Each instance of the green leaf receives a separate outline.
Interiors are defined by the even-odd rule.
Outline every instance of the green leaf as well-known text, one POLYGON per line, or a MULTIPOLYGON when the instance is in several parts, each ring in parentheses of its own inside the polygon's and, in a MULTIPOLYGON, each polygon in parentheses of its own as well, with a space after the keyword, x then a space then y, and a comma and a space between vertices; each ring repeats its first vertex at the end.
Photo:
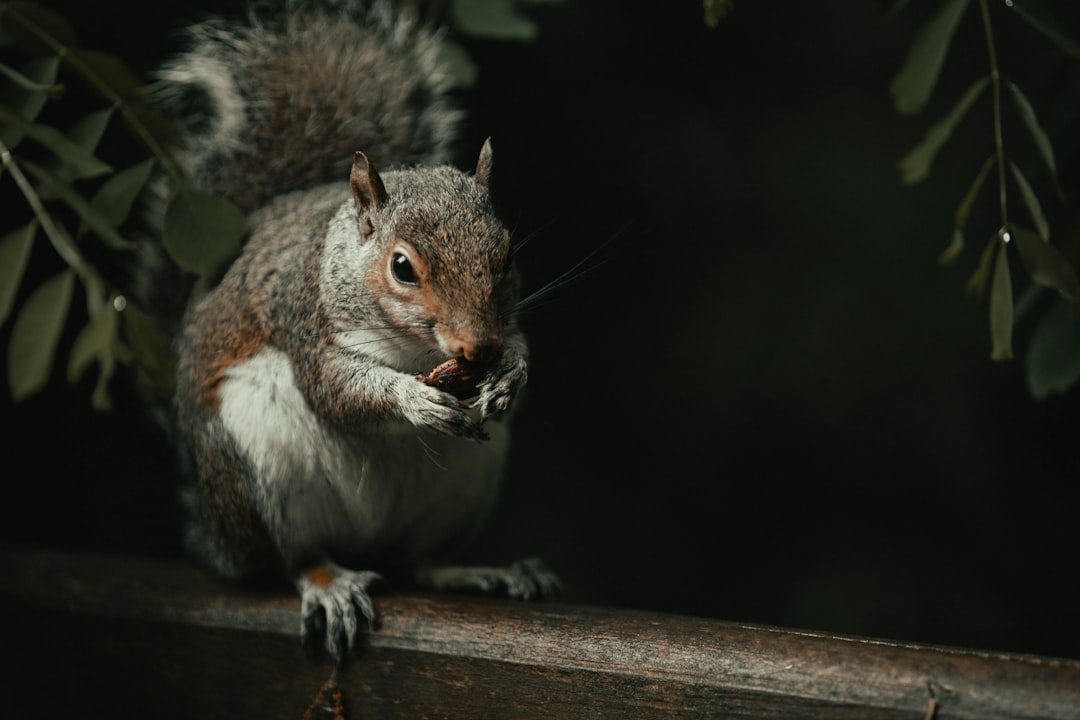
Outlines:
POLYGON ((72 142, 90 152, 95 150, 101 139, 113 114, 113 108, 109 107, 92 113, 82 118, 68 130, 67 136, 72 142))
POLYGON ((172 197, 165 211, 164 222, 164 244, 171 257, 184 270, 208 277, 216 275, 239 253, 242 239, 246 229, 246 220, 244 214, 228 201, 204 192, 189 183, 182 183, 172 197))
POLYGON ((952 134, 955 129, 989 83, 989 77, 983 77, 973 83, 949 112, 929 129, 923 140, 900 161, 899 168, 903 182, 910 185, 921 181, 927 177, 936 154, 952 134))
POLYGON ((990 331, 992 344, 991 359, 996 360, 1012 359, 1013 302, 1012 291, 1006 248, 1004 243, 997 255, 992 281, 989 308, 990 331))
POLYGON ((1053 148, 1048 136, 1039 123, 1033 108, 1026 97, 1015 83, 1008 82, 1007 85, 1017 107, 1018 111, 1034 142, 1039 153, 1050 171, 1051 175, 1056 178, 1057 174, 1053 148))
POLYGON ((989 279, 994 252, 1000 240, 995 235, 988 243, 980 257, 978 265, 976 269, 969 278, 966 284, 965 291, 969 296, 977 300, 981 300, 985 294, 985 290, 989 279))
MULTIPOLYGON (((154 164, 154 159, 152 158, 118 172, 109 178, 97 191, 89 204, 111 228, 117 228, 129 215, 132 207, 139 193, 148 180, 154 164)), ((87 226, 84 220, 84 227, 80 228, 80 235, 87 226)))
MULTIPOLYGON (((30 124, 37 118, 49 100, 49 95, 12 86, 7 88, 0 99, 0 106, 7 108, 18 118, 30 124)), ((60 62, 59 57, 50 57, 30 60, 23 68, 24 77, 43 85, 53 84, 60 62)), ((9 150, 13 150, 23 139, 24 134, 0 121, 0 139, 9 150)))
POLYGON ((462 46, 451 41, 444 41, 438 45, 438 52, 440 56, 440 65, 446 68, 453 80, 454 86, 461 88, 470 88, 475 85, 478 74, 478 70, 476 65, 462 46))
POLYGON ((4 76, 16 86, 26 91, 37 94, 41 94, 54 99, 61 97, 63 93, 64 88, 63 84, 49 83, 43 83, 18 71, 3 63, 0 63, 0 75, 4 76))
POLYGON ((122 60, 111 54, 96 51, 72 50, 69 57, 74 66, 90 73, 89 82, 101 91, 100 83, 125 100, 142 98, 145 94, 144 86, 122 60))
POLYGON ((123 312, 125 330, 135 361, 151 380, 163 400, 172 397, 175 387, 175 358, 168 338, 149 316, 133 303, 128 302, 123 312))
POLYGON ((150 107, 144 102, 132 98, 127 105, 127 109, 133 122, 140 124, 149 131, 150 135, 160 143, 176 145, 182 144, 183 133, 176 122, 150 107))
MULTIPOLYGON (((711 29, 718 27, 721 22, 734 10, 734 0, 704 0, 703 7, 703 19, 706 26, 711 29)), ((537 0, 532 0, 535 4, 537 0)))
MULTIPOLYGON (((4 106, 27 123, 34 122, 50 98, 46 93, 20 88, 13 88, 5 94, 0 104, 4 106)), ((33 59, 21 68, 21 75, 42 86, 54 86, 58 72, 60 61, 58 57, 33 59)), ((23 134, 10 127, 1 127, 0 138, 9 149, 14 149, 22 139, 23 134)))
POLYGON ((98 159, 91 153, 54 128, 44 125, 29 123, 11 112, 6 108, 0 105, 0 122, 31 138, 45 147, 59 159, 72 168, 78 178, 89 178, 96 177, 111 171, 111 167, 98 159))
POLYGON ((37 221, 33 220, 25 226, 11 232, 0 241, 0 325, 6 321, 14 305, 14 301, 28 263, 38 225, 37 221))
POLYGON ((1044 7, 1035 0, 1012 0, 1011 5, 1013 9, 1036 29, 1056 44, 1062 50, 1075 58, 1080 59, 1080 44, 1077 40, 1064 30, 1060 22, 1051 17, 1044 7))
POLYGON ((468 35, 503 40, 530 41, 538 34, 537 25, 519 11, 514 0, 453 0, 450 7, 450 13, 454 26, 463 33, 468 35))
POLYGON ((74 272, 68 269, 46 281, 30 295, 17 317, 8 347, 8 383, 14 399, 19 401, 41 390, 48 382, 58 344, 67 316, 71 301, 75 278, 74 272))
POLYGON ((9 2, 0 4, 0 31, 13 39, 31 55, 40 56, 56 54, 60 46, 69 47, 75 44, 76 35, 70 23, 60 14, 37 5, 24 2, 9 2))
POLYGON ((1050 234, 1049 225, 1042 210, 1041 205, 1033 189, 1017 165, 1010 160, 1010 168, 1020 190, 1023 201, 1035 225, 1039 236, 1045 241, 1049 241, 1050 234))
POLYGON ((944 0, 936 13, 927 20, 916 33, 902 67, 892 81, 890 88, 897 111, 905 115, 915 114, 926 105, 934 89, 955 30, 970 0, 944 0))
POLYGON ((60 199, 77 213, 82 221, 88 226, 110 247, 120 250, 130 250, 135 248, 133 243, 123 238, 111 225, 108 218, 95 208, 69 185, 63 182, 48 170, 29 161, 24 160, 22 164, 47 190, 49 195, 60 199))
POLYGON ((117 313, 109 306, 101 309, 80 331, 72 347, 67 368, 67 380, 73 384, 79 380, 93 361, 110 353, 111 348, 117 337, 117 313))
MULTIPOLYGON (((65 134, 69 140, 88 154, 92 155, 99 143, 106 129, 113 112, 112 107, 92 113, 82 118, 71 127, 65 134)), ((79 168, 71 165, 63 158, 52 158, 48 163, 44 165, 61 184, 70 185, 81 177, 79 168)), ((51 200, 60 197, 49 187, 39 189, 43 199, 51 200)))
POLYGON ((1027 382, 1031 393, 1035 398, 1041 400, 1056 392, 1061 393, 1066 391, 1080 380, 1080 305, 1058 298, 1050 307, 1034 329, 1026 357, 1027 382))
POLYGON ((1012 234, 1026 270, 1034 282, 1040 285, 1057 290, 1064 298, 1080 303, 1080 281, 1074 268, 1060 251, 1033 232, 1024 228, 1017 227, 1012 229, 1012 234))
POLYGON ((952 264, 963 250, 965 244, 964 229, 977 196, 990 172, 996 164, 996 156, 991 156, 986 161, 959 205, 954 215, 954 226, 953 239, 949 246, 938 256, 938 262, 943 265, 952 264))

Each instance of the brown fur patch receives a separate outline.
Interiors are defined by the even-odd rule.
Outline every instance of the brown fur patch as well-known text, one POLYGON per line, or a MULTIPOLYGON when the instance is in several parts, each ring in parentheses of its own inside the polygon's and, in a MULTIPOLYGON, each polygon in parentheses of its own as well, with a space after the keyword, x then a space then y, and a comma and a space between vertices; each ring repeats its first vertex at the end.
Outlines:
POLYGON ((327 566, 315 566, 303 572, 313 585, 320 587, 328 587, 336 580, 339 575, 337 571, 327 566))
POLYGON ((269 342, 268 334, 254 318, 247 318, 247 323, 241 318, 235 318, 241 321, 235 326, 235 330, 226 337, 206 338, 200 350, 205 362, 205 371, 202 375, 202 380, 199 395, 200 409, 217 411, 220 407, 219 390, 227 372, 230 368, 255 356, 269 342), (215 347, 211 348, 207 346, 210 342, 214 342, 215 347))

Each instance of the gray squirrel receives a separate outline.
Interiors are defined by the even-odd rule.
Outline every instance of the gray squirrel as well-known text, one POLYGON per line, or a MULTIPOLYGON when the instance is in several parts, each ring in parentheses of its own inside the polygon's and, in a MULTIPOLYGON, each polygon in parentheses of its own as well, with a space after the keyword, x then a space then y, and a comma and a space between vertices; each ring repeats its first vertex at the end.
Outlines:
POLYGON ((360 625, 376 619, 369 589, 384 574, 424 588, 494 591, 521 598, 550 597, 560 588, 557 577, 535 558, 499 568, 436 565, 441 553, 474 533, 494 504, 508 449, 507 415, 527 379, 528 347, 514 317, 520 291, 508 232, 494 214, 489 189, 494 152, 488 140, 471 175, 445 165, 461 115, 449 100, 449 77, 440 63, 440 36, 384 1, 282 1, 275 12, 257 4, 246 22, 208 20, 190 28, 191 48, 160 68, 155 93, 160 107, 187 128, 185 166, 201 187, 228 198, 249 214, 245 247, 218 282, 196 282, 178 329, 176 407, 179 433, 198 480, 190 497, 196 514, 187 541, 215 570, 229 577, 284 573, 301 594, 301 635, 307 647, 322 647, 339 660, 355 647, 360 625), (422 380, 445 361, 466 363, 478 375, 473 396, 462 399, 422 380), (407 167, 379 172, 374 165, 407 167))

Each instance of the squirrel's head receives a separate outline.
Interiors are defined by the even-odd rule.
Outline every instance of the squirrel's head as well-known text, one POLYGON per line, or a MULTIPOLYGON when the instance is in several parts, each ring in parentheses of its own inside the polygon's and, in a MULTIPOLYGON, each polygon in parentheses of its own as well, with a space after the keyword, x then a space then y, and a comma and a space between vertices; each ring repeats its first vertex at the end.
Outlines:
POLYGON ((517 280, 513 269, 509 234, 495 215, 488 190, 494 160, 489 139, 481 150, 475 174, 469 175, 448 166, 411 168, 386 173, 385 180, 363 153, 356 152, 350 180, 355 203, 361 244, 369 244, 374 263, 365 279, 389 325, 437 349, 442 356, 481 361, 492 359, 501 351, 505 326, 511 320, 517 297, 517 280))

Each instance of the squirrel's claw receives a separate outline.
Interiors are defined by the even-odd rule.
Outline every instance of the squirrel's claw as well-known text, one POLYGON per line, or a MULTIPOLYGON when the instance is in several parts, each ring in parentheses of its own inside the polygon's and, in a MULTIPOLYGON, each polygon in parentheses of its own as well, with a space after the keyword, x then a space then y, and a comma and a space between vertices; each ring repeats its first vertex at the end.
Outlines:
POLYGON ((504 359, 479 386, 480 393, 473 405, 478 409, 483 420, 498 418, 509 410, 514 398, 527 381, 527 366, 523 356, 508 353, 504 359))
POLYGON ((490 437, 480 424, 470 416, 464 403, 450 394, 416 381, 412 389, 417 393, 406 414, 407 419, 416 426, 426 428, 445 435, 461 437, 478 440, 486 440, 490 437))
POLYGON ((355 571, 329 566, 318 566, 301 573, 297 580, 297 586, 302 598, 301 609, 301 639, 304 646, 309 652, 316 652, 321 644, 339 664, 347 653, 354 650, 359 630, 359 621, 362 617, 369 628, 374 626, 376 614, 368 589, 381 578, 377 573, 369 571, 355 571))

